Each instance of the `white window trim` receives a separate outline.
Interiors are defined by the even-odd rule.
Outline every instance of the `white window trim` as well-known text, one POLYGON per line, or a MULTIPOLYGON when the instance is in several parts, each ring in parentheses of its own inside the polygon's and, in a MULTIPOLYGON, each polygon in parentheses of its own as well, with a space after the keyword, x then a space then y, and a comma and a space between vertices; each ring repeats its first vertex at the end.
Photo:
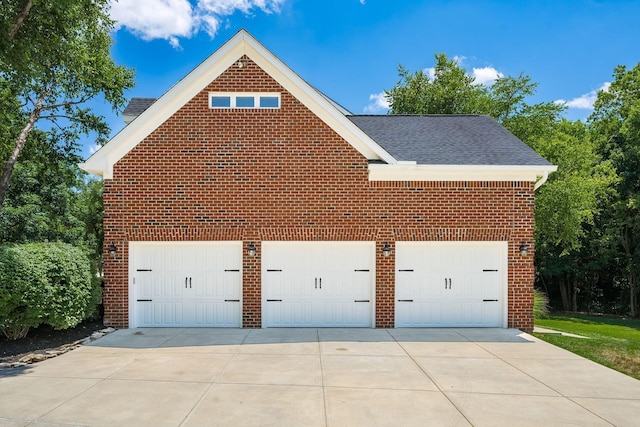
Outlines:
POLYGON ((281 103, 281 92, 210 92, 208 101, 210 109, 228 109, 232 108, 245 109, 280 109, 281 103), (222 107, 212 106, 212 97, 230 97, 230 107, 222 107), (254 101, 254 107, 240 107, 236 106, 236 99, 239 97, 253 97, 254 101), (260 107, 260 97, 269 97, 278 99, 278 107, 260 107))

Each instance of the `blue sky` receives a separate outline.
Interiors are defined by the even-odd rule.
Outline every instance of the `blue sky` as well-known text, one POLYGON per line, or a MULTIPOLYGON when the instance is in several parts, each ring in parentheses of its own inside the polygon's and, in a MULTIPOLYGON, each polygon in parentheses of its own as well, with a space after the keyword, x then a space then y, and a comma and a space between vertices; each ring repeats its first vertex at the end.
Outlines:
MULTIPOLYGON (((640 1, 540 1, 350 0, 121 0, 111 6, 111 14, 117 23, 118 30, 114 34, 113 56, 116 62, 136 69, 136 87, 127 93, 127 97, 159 97, 243 27, 303 78, 354 113, 386 113, 381 93, 398 82, 397 67, 399 63, 411 70, 428 69, 434 65, 434 53, 443 52, 460 60, 463 67, 487 84, 498 75, 528 74, 539 86, 535 101, 568 101, 566 117, 573 120, 586 118, 590 113, 596 91, 607 86, 615 66, 621 64, 632 67, 640 61, 640 1)), ((106 106, 97 103, 96 109, 108 119, 114 134, 123 127, 123 121, 106 106)), ((83 150, 85 158, 92 150, 92 140, 85 140, 83 150)))

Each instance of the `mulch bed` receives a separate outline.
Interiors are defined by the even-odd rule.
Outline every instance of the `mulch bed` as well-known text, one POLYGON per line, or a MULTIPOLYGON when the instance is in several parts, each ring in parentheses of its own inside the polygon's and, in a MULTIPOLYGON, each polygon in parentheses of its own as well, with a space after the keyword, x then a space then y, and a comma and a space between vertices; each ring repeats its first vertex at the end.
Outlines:
POLYGON ((0 361, 13 361, 18 359, 23 355, 49 349, 54 349, 87 338, 93 333, 104 328, 101 318, 100 320, 86 321, 73 328, 62 330, 55 330, 47 325, 43 325, 37 328, 30 330, 25 338, 14 340, 8 340, 4 335, 0 334, 0 361))

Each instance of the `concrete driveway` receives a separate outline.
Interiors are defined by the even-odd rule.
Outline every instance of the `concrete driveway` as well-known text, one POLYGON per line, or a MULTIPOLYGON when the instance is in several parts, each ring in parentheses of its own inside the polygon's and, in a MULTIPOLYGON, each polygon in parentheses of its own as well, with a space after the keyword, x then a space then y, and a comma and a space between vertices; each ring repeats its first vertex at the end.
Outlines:
POLYGON ((234 427, 263 425, 284 426, 550 426, 554 425, 605 426, 640 426, 640 382, 512 329, 261 329, 132 329, 119 331, 69 353, 22 369, 0 371, 0 426, 53 425, 167 426, 230 425, 234 427))

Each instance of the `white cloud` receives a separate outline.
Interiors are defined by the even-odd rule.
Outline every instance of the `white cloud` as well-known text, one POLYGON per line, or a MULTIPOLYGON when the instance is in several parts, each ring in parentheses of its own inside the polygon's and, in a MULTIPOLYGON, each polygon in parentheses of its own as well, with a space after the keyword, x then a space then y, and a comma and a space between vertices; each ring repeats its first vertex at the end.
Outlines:
POLYGON ((482 68, 473 68, 472 73, 474 80, 473 84, 480 85, 480 84, 489 86, 494 83, 498 79, 504 77, 503 73, 498 72, 495 68, 491 67, 484 67, 482 68))
POLYGON ((384 92, 369 95, 369 99, 370 103, 364 108, 364 112, 368 114, 376 114, 388 111, 390 107, 389 102, 384 92))
POLYGON ((467 57, 463 56, 456 55, 452 58, 457 65, 462 66, 463 62, 466 58, 467 57))
POLYGON ((91 155, 98 151, 102 146, 98 144, 94 144, 90 146, 89 147, 89 152, 91 155))
POLYGON ((597 95, 599 91, 608 91, 611 83, 606 81, 598 90, 594 90, 568 101, 563 99, 556 100, 555 103, 558 104, 564 104, 569 108, 582 109, 586 109, 588 110, 593 109, 594 104, 597 99, 597 95))
POLYGON ((433 81, 435 78, 435 68, 433 67, 428 67, 423 70, 423 72, 427 74, 429 78, 430 81, 433 81))
POLYGON ((366 1, 364 0, 360 0, 360 3, 363 5, 367 4, 366 3, 366 1))
POLYGON ((165 39, 173 46, 179 48, 179 38, 189 38, 201 30, 207 32, 212 38, 221 26, 221 22, 227 17, 237 12, 249 15, 256 9, 268 14, 273 13, 278 13, 285 0, 198 0, 193 7, 189 0, 112 0, 110 14, 116 23, 116 29, 127 28, 130 32, 144 40, 165 39))

